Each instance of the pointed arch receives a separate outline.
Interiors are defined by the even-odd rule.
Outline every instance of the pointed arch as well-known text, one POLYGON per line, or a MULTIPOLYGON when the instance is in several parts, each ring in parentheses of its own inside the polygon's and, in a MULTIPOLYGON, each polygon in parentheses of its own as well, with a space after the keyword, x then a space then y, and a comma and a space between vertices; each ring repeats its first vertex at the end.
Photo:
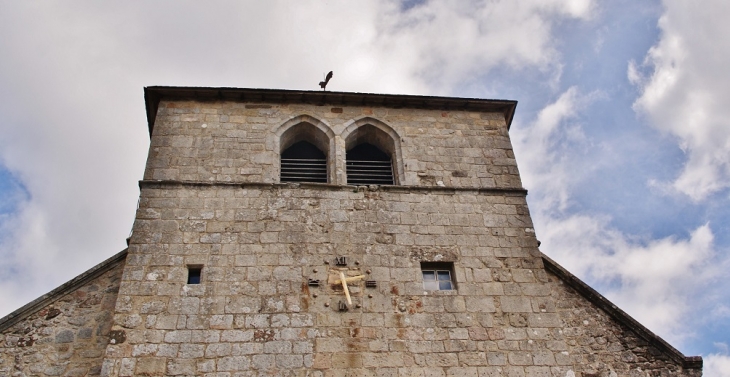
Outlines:
MULTIPOLYGON (((357 148, 361 153, 369 153, 374 156, 373 161, 383 161, 378 152, 379 151, 388 156, 392 167, 392 184, 400 184, 404 175, 403 165, 403 161, 401 153, 401 139, 397 132, 391 127, 385 123, 377 119, 370 117, 364 117, 353 121, 345 127, 342 133, 342 137, 345 142, 345 148, 347 152, 353 151, 357 148)), ((364 180, 358 179, 357 182, 366 182, 370 179, 365 178, 364 180)), ((353 179, 348 179, 348 183, 352 183, 353 179)), ((373 162, 374 165, 380 162, 373 162)), ((373 183, 377 183, 376 179, 373 183)))
POLYGON ((303 114, 290 119, 279 127, 275 133, 274 148, 279 157, 279 173, 280 181, 284 182, 288 181, 319 182, 325 183, 334 181, 334 164, 332 160, 335 154, 335 135, 330 126, 322 121, 310 115, 303 114), (321 152, 323 158, 318 155, 317 151, 321 152), (284 154, 288 157, 283 158, 284 154))

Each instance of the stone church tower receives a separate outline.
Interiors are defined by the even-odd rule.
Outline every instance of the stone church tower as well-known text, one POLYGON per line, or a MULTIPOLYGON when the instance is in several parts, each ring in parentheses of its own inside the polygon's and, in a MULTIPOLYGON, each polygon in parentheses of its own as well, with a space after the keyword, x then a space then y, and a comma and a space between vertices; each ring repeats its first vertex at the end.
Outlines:
POLYGON ((542 253, 533 228, 508 133, 516 101, 308 91, 218 88, 148 87, 145 94, 151 142, 137 214, 128 249, 37 300, 0 320, 0 376, 92 375, 115 376, 503 376, 518 377, 701 376, 702 359, 684 356, 542 253))

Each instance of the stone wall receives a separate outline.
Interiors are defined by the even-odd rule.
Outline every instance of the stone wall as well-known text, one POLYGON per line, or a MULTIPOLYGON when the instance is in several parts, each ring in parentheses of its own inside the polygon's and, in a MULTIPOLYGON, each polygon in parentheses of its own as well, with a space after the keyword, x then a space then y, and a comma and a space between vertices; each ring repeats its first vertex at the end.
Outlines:
POLYGON ((225 102, 161 101, 151 143, 145 178, 151 180, 179 180, 209 182, 278 182, 279 141, 282 129, 302 121, 314 123, 333 134, 332 152, 325 150, 337 170, 330 183, 343 184, 347 181, 344 172, 345 138, 359 122, 374 124, 393 130, 399 147, 397 166, 401 171, 400 184, 434 186, 440 182, 446 186, 469 187, 522 187, 511 146, 503 113, 488 113, 359 107, 338 107, 290 104, 248 104, 225 102))
POLYGON ((101 374, 107 376, 433 376, 609 376, 641 369, 655 374, 669 369, 687 377, 663 353, 641 352, 641 339, 627 332, 617 341, 622 326, 597 314, 601 311, 562 287, 545 270, 521 186, 503 114, 363 107, 342 107, 295 104, 171 101, 160 101, 140 201, 114 318, 114 342, 109 345, 101 374), (366 124, 383 132, 376 137, 390 137, 400 186, 345 187, 344 155, 351 134, 366 124), (290 142, 289 128, 304 122, 315 126, 306 130, 329 157, 329 185, 278 183, 282 135, 290 142), (456 290, 424 291, 421 262, 439 262, 453 267, 456 290), (202 284, 186 284, 189 267, 202 267, 202 284), (346 305, 340 277, 350 277, 351 305, 346 305), (337 265, 335 257, 347 257, 347 265, 337 265), (601 318, 600 324, 585 316, 601 318))
MULTIPOLYGON (((267 185, 220 186, 148 183, 143 190, 115 320, 127 341, 109 346, 108 375, 208 375, 212 376, 281 375, 343 376, 347 375, 562 376, 610 376, 610 365, 618 374, 643 364, 644 358, 628 360, 626 351, 612 353, 617 346, 583 347, 585 343, 602 344, 616 325, 606 321, 583 326, 583 315, 596 316, 597 310, 577 296, 566 301, 544 270, 522 194, 471 190, 383 188, 375 191, 346 187, 267 185), (457 291, 424 292, 420 272, 420 261, 453 261, 457 291), (364 275, 377 282, 377 288, 366 288, 360 283, 353 283, 353 305, 345 313, 337 309, 344 296, 335 281, 340 270, 349 276, 364 275), (186 265, 204 265, 202 285, 186 285, 186 265), (348 267, 335 267, 332 259, 342 255, 350 257, 348 267), (307 286, 308 278, 322 281, 322 287, 307 286)), ((655 368, 673 368, 659 356, 644 353, 642 358, 655 357, 655 368)), ((636 354, 630 334, 624 334, 622 346, 636 354)))
MULTIPOLYGON (((534 360, 523 351, 512 349, 507 330, 512 313, 524 313, 535 330, 546 332, 559 325, 555 312, 540 314, 541 307, 553 308, 547 288, 534 279, 542 264, 522 193, 439 189, 392 189, 370 190, 330 186, 292 187, 285 185, 216 186, 148 183, 143 190, 114 321, 126 334, 126 343, 108 346, 109 375, 183 375, 261 371, 275 375, 299 375, 302 370, 317 369, 330 376, 351 373, 396 375, 401 368, 413 374, 436 370, 446 373, 454 368, 503 368, 509 365, 521 371, 532 365, 556 365, 553 358, 534 360), (453 261, 458 291, 424 292, 420 269, 420 261, 453 261), (346 312, 337 311, 344 296, 335 283, 340 270, 349 275, 366 275, 377 282, 377 288, 363 288, 362 282, 354 283, 353 306, 346 312), (203 284, 186 285, 186 265, 203 265, 203 284), (335 256, 348 256, 348 268, 337 268, 332 261, 335 256), (307 286, 309 278, 322 281, 322 287, 307 286)), ((560 342, 550 336, 535 342, 560 342)))
POLYGON ((75 285, 62 287, 10 320, 0 320, 0 375, 206 376, 213 377, 272 376, 432 376, 527 377, 700 376, 700 360, 686 360, 677 352, 591 292, 539 251, 502 113, 258 103, 163 101, 159 104, 141 196, 127 254, 75 285), (278 184, 280 142, 288 129, 304 122, 326 152, 329 163, 328 184, 278 184), (370 140, 384 139, 394 157, 398 186, 346 186, 345 149, 361 125, 380 132, 370 140), (425 291, 421 269, 424 262, 452 270, 456 290, 425 291), (202 268, 201 284, 186 284, 190 267, 202 268), (352 304, 347 304, 341 278, 347 277, 352 304))
MULTIPOLYGON (((672 359, 671 355, 679 352, 667 352, 666 343, 654 337, 641 336, 632 328, 639 324, 630 319, 623 323, 619 322, 608 313, 592 303, 557 275, 549 272, 546 277, 562 324, 561 334, 568 347, 560 351, 566 354, 575 366, 575 375, 608 377, 615 376, 643 377, 648 376, 679 376, 698 377, 702 375, 701 368, 683 368, 682 362, 672 359)), ((638 329, 644 332, 649 332, 645 329, 638 329)))
POLYGON ((7 317, 0 324, 0 376, 91 376, 100 374, 105 348, 109 342, 115 303, 123 269, 123 261, 117 261, 105 272, 76 287, 61 287, 60 297, 54 299, 30 313, 21 313, 18 323, 7 317))

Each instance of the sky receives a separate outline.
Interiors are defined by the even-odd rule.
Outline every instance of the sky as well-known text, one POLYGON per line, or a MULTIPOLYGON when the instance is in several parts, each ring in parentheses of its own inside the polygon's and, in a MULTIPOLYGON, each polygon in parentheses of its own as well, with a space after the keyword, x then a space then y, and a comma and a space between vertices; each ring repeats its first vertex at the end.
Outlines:
POLYGON ((327 90, 519 100, 510 132, 541 250, 571 271, 685 354, 705 357, 705 376, 730 376, 730 191, 730 25, 730 3, 724 0, 684 1, 581 0, 341 1, 103 1, 0 2, 0 317, 7 314, 123 249, 132 226, 149 141, 142 88, 157 85, 316 90, 326 71, 335 71, 327 90))

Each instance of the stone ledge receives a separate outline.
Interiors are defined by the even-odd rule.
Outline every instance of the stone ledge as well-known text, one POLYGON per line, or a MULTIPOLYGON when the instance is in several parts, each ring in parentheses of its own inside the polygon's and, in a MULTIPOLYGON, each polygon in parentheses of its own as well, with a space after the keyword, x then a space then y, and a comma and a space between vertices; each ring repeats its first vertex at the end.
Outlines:
POLYGON ((542 254, 545 269, 554 274, 569 286, 590 302, 605 312, 612 318, 622 325, 626 326, 652 346, 658 349, 687 369, 702 369, 703 361, 701 356, 686 356, 672 346, 659 336, 655 334, 607 299, 598 292, 547 256, 542 254))
POLYGON ((224 187, 257 188, 301 188, 325 190, 352 191, 381 191, 407 193, 416 193, 421 192, 425 193, 454 194, 458 192, 473 192, 483 194, 495 194, 519 196, 526 196, 528 192, 525 188, 503 188, 469 187, 414 186, 394 185, 371 185, 367 186, 337 185, 321 183, 270 183, 248 182, 218 182, 196 181, 174 180, 139 180, 139 188, 157 188, 175 186, 224 187))
POLYGON ((58 287, 34 300, 0 319, 0 332, 4 331, 25 318, 67 294, 115 267, 116 265, 125 261, 127 254, 127 249, 125 249, 93 267, 58 287))

